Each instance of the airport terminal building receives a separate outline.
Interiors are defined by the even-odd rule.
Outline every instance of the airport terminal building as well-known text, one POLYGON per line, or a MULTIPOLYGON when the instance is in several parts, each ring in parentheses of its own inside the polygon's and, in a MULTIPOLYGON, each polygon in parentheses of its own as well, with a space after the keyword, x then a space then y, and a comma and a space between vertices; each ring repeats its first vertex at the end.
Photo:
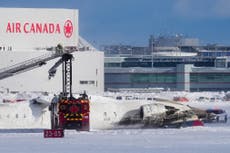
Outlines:
MULTIPOLYGON (((151 40, 148 51, 141 55, 141 52, 132 52, 133 47, 112 46, 110 49, 107 45, 108 52, 116 54, 106 54, 105 61, 105 90, 127 88, 162 88, 166 90, 205 91, 230 91, 230 46, 198 46, 197 39, 186 39, 186 41, 179 41, 178 36, 174 39, 170 37, 170 39, 161 37, 153 43, 151 40), (181 42, 186 42, 186 44, 181 44, 181 42), (119 53, 116 52, 119 48, 119 53), (153 47, 152 44, 156 44, 153 47)), ((145 46, 142 50, 146 50, 145 46)))

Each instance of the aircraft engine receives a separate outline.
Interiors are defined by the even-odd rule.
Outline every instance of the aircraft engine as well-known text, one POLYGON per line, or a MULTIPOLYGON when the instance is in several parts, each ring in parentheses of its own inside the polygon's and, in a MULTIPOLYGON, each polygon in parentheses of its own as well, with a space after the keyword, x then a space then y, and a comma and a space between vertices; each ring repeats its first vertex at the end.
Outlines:
POLYGON ((158 127, 163 125, 164 119, 166 116, 166 112, 167 110, 164 105, 160 104, 149 104, 141 106, 140 111, 140 117, 143 121, 146 127, 147 126, 156 126, 158 127))

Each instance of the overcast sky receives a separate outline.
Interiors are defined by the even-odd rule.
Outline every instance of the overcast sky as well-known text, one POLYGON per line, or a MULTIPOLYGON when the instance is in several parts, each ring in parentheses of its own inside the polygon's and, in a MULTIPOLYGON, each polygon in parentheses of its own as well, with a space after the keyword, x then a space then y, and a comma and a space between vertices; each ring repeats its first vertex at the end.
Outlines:
POLYGON ((148 39, 151 34, 157 36, 161 34, 165 35, 172 34, 183 34, 190 37, 195 37, 200 39, 202 43, 216 43, 226 45, 230 45, 230 0, 0 0, 0 7, 20 7, 53 8, 64 8, 79 9, 80 17, 79 16, 80 30, 80 35, 92 43, 97 46, 104 44, 125 44, 146 46, 148 43, 148 39))

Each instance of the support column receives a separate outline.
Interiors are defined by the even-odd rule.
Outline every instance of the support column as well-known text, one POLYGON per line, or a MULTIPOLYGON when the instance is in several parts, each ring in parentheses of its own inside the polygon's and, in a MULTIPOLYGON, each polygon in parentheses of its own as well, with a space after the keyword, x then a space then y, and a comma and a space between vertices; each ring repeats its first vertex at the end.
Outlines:
POLYGON ((180 91, 190 91, 190 73, 192 70, 193 65, 191 64, 178 64, 176 69, 177 75, 177 90, 180 91))

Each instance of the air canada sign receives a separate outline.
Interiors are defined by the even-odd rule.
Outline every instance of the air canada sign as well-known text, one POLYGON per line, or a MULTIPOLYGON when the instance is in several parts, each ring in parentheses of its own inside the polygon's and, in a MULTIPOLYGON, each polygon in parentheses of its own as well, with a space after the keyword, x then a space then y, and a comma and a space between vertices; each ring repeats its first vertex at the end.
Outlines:
POLYGON ((46 23, 32 22, 34 23, 26 22, 22 23, 20 22, 8 22, 6 26, 6 33, 14 33, 21 34, 19 33, 32 34, 64 34, 66 38, 70 38, 72 36, 73 32, 73 25, 71 21, 72 20, 66 20, 64 24, 64 26, 62 26, 58 23, 46 23))

